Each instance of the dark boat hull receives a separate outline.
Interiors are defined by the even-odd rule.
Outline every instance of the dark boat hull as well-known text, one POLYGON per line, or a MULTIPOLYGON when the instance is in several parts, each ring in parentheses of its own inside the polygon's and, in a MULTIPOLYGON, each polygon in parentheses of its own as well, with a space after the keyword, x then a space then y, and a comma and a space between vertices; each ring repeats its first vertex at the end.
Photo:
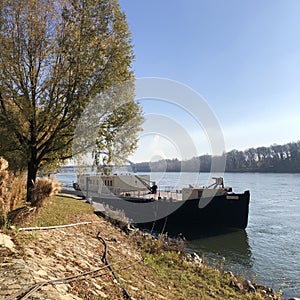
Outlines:
POLYGON ((209 200, 205 206, 201 208, 199 206, 199 201, 206 201, 206 199, 194 199, 183 201, 177 201, 159 200, 153 201, 127 197, 122 198, 116 197, 93 197, 93 201, 108 205, 113 209, 124 211, 126 217, 132 220, 137 225, 161 233, 167 232, 174 235, 181 233, 186 236, 191 232, 215 228, 227 228, 246 229, 248 222, 250 195, 249 190, 242 194, 225 194, 220 196, 216 196, 209 200), (161 212, 164 212, 162 216, 161 212))
POLYGON ((249 192, 244 192, 246 193, 236 195, 237 199, 227 199, 225 195, 212 198, 208 205, 203 208, 199 208, 199 199, 196 199, 185 201, 181 207, 165 218, 162 218, 154 222, 150 222, 138 225, 154 228, 154 230, 176 234, 182 233, 185 237, 198 231, 213 230, 228 228, 243 229, 247 227, 248 222, 249 206, 250 196, 249 192))

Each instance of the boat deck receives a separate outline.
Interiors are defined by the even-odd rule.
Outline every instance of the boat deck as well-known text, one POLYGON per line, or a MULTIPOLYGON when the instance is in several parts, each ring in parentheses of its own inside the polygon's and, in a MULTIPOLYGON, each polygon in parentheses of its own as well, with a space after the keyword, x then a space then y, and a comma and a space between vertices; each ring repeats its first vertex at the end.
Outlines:
POLYGON ((182 193, 181 193, 178 191, 172 192, 174 191, 159 191, 155 194, 150 193, 147 191, 135 191, 133 192, 121 193, 120 196, 134 198, 147 199, 151 200, 152 198, 153 200, 164 199, 162 200, 182 201, 182 193))

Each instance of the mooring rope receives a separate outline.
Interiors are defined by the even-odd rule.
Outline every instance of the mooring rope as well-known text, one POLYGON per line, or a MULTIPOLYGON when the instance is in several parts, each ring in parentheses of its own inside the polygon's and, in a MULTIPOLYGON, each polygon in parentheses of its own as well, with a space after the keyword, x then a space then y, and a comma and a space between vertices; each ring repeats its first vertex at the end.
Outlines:
POLYGON ((99 231, 97 235, 97 238, 103 243, 104 247, 104 252, 102 258, 102 262, 105 263, 108 268, 111 272, 118 283, 122 290, 124 299, 132 300, 132 298, 120 280, 109 262, 107 258, 108 248, 106 241, 101 237, 101 231, 99 231))
POLYGON ((163 234, 167 223, 168 217, 168 215, 165 219, 165 221, 162 229, 161 234, 163 234))
POLYGON ((156 221, 153 221, 152 224, 151 232, 150 232, 152 235, 155 227, 156 221))
POLYGON ((26 231, 43 230, 56 229, 60 228, 64 228, 77 226, 81 225, 96 224, 103 223, 106 221, 90 221, 88 222, 81 222, 72 224, 60 225, 44 227, 34 227, 22 228, 18 228, 18 231, 26 231))

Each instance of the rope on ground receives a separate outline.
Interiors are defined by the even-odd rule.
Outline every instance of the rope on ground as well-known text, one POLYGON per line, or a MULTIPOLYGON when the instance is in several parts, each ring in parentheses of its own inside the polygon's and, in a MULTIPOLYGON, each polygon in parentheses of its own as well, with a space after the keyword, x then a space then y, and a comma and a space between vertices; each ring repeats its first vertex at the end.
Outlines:
POLYGON ((106 241, 101 237, 101 231, 99 231, 97 235, 97 238, 103 243, 104 247, 104 252, 102 258, 102 263, 103 261, 111 272, 118 283, 122 290, 124 299, 132 300, 132 298, 120 280, 109 262, 107 258, 108 248, 106 241))
POLYGON ((28 231, 41 230, 45 230, 61 228, 72 227, 81 225, 94 224, 104 223, 104 221, 91 221, 89 222, 81 222, 72 224, 60 225, 55 226, 41 227, 33 227, 23 228, 19 228, 18 231, 28 231))
MULTIPOLYGON (((83 273, 76 275, 58 279, 50 280, 51 281, 40 282, 27 288, 22 289, 21 291, 8 297, 7 300, 11 300, 15 299, 22 300, 26 299, 31 296, 31 295, 42 287, 46 285, 53 284, 64 284, 77 280, 81 280, 86 279, 87 276, 92 275, 91 277, 93 278, 102 276, 108 273, 96 274, 100 271, 110 267, 107 265, 104 266, 94 270, 83 273)), ((123 261, 119 261, 114 263, 115 265, 123 261)), ((130 265, 123 268, 128 268, 132 266, 133 265, 130 265)))
MULTIPOLYGON (((131 300, 133 299, 129 294, 125 287, 123 285, 112 267, 112 265, 119 263, 121 261, 111 264, 109 263, 107 257, 108 247, 106 242, 101 236, 101 231, 98 231, 97 238, 101 241, 104 246, 104 252, 101 260, 106 265, 102 267, 95 270, 83 273, 78 275, 47 281, 38 283, 25 289, 23 289, 19 292, 8 297, 7 300, 14 300, 12 299, 22 300, 26 299, 31 296, 31 295, 42 287, 46 285, 53 284, 62 284, 70 282, 76 280, 83 280, 87 276, 91 274, 96 273, 103 269, 108 268, 120 286, 123 292, 123 297, 126 299, 131 300)), ((72 224, 54 226, 44 227, 40 227, 20 228, 17 230, 21 231, 44 230, 62 228, 97 223, 104 223, 99 221, 93 222, 83 222, 72 224)), ((91 277, 97 277, 105 274, 96 275, 96 274, 91 277)), ((130 265, 123 268, 125 269, 131 267, 133 264, 130 265)))
MULTIPOLYGON (((104 252, 101 260, 106 265, 97 269, 76 275, 58 279, 51 280, 43 282, 36 283, 36 284, 29 287, 23 289, 17 293, 9 296, 6 300, 25 300, 42 287, 46 285, 53 284, 65 284, 77 280, 81 280, 86 279, 87 276, 92 275, 89 277, 94 278, 99 277, 104 275, 108 273, 96 274, 100 271, 107 268, 113 275, 122 289, 124 298, 129 300, 133 299, 122 284, 117 275, 111 265, 116 265, 123 262, 121 260, 111 264, 108 262, 107 255, 108 249, 107 244, 101 236, 101 231, 98 231, 97 238, 103 243, 104 247, 104 252)), ((71 224, 59 226, 41 227, 25 228, 19 228, 22 230, 31 230, 52 229, 66 227, 75 226, 85 224, 98 223, 100 222, 80 222, 82 223, 71 224)), ((137 262, 119 269, 126 269, 131 267, 137 262)))

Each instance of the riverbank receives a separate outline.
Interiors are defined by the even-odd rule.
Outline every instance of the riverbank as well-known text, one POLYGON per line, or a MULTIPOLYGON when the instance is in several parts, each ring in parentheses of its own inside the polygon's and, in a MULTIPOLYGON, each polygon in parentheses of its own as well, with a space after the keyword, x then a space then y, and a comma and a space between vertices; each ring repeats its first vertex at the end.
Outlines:
POLYGON ((122 299, 130 297, 134 299, 282 299, 270 289, 250 282, 242 278, 238 278, 222 269, 222 262, 216 267, 207 266, 197 255, 186 254, 182 242, 167 241, 166 236, 156 240, 150 235, 124 227, 125 231, 94 214, 92 206, 77 200, 57 197, 39 212, 38 216, 30 221, 26 226, 47 226, 86 222, 77 226, 35 231, 2 230, 0 244, 1 240, 0 299, 25 299, 29 296, 33 299, 122 299), (112 269, 106 265, 108 261, 112 269), (105 252, 107 260, 103 259, 105 252))

